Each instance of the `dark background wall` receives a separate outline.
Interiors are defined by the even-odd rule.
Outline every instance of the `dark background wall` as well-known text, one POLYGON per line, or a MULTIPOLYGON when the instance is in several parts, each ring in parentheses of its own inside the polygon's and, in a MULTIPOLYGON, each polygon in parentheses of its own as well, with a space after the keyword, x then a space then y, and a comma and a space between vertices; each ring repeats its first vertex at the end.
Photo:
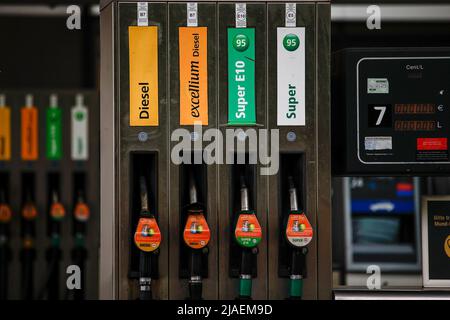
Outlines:
POLYGON ((92 13, 91 7, 97 1, 25 1, 5 2, 0 3, 0 89, 65 89, 76 88, 93 89, 98 87, 99 81, 99 16, 92 13), (55 9, 55 3, 58 8, 72 4, 78 4, 82 10, 81 21, 81 30, 69 30, 66 26, 67 14, 63 10, 61 15, 44 14, 39 17, 33 10, 25 7, 32 5, 46 5, 48 9, 55 9), (2 13, 2 6, 17 5, 25 6, 18 10, 16 15, 2 13))

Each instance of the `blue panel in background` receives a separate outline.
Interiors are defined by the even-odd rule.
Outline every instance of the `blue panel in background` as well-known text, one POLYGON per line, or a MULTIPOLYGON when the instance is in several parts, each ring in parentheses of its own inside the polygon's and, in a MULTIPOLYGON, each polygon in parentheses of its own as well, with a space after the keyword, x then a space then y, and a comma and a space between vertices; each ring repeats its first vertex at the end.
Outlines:
POLYGON ((351 200, 351 209, 352 213, 368 213, 375 214, 377 213, 394 215, 399 214, 413 214, 415 210, 415 205, 413 199, 404 201, 400 200, 387 200, 383 199, 377 200, 369 199, 371 200, 351 200))

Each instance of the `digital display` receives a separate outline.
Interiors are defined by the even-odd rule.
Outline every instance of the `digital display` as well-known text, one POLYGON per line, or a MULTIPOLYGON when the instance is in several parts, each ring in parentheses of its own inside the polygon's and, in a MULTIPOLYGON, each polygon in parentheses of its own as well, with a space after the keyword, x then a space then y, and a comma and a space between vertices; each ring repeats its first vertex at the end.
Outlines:
POLYGON ((434 131, 436 128, 436 121, 414 121, 396 120, 394 123, 394 127, 396 131, 434 131))
POLYGON ((435 104, 395 104, 394 109, 394 113, 397 114, 435 114, 436 112, 436 108, 435 104))

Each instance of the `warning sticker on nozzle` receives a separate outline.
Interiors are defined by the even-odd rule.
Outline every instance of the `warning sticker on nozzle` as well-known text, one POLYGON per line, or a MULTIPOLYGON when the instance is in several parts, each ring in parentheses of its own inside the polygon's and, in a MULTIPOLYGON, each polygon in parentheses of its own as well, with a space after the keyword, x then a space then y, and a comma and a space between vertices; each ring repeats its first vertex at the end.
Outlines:
POLYGON ((378 150, 392 150, 392 137, 388 136, 379 136, 375 137, 365 137, 365 150, 369 151, 378 150))
POLYGON ((286 232, 286 236, 288 240, 293 246, 300 247, 306 246, 312 239, 313 235, 313 230, 311 225, 305 214, 301 213, 302 214, 290 214, 288 220, 286 232))

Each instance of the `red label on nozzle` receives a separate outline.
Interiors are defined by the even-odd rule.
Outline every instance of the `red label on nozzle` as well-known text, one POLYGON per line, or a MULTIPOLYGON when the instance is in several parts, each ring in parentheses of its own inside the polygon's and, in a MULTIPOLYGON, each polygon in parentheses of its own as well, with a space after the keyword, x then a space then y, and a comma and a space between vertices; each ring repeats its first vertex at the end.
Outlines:
POLYGON ((8 205, 4 204, 0 204, 0 223, 7 223, 11 221, 12 213, 11 209, 8 205))
POLYGON ((155 218, 140 218, 138 224, 134 237, 134 241, 137 247, 141 250, 147 252, 151 252, 156 250, 159 246, 161 242, 161 235, 159 227, 155 218))
POLYGON ((86 203, 82 202, 78 202, 74 210, 74 216, 76 220, 81 222, 85 222, 89 219, 90 215, 90 210, 86 203))
POLYGON ((205 247, 208 243, 210 239, 210 230, 206 220, 203 214, 190 214, 187 219, 183 235, 183 238, 186 245, 194 249, 201 249, 205 247))
POLYGON ((313 230, 311 225, 305 214, 301 213, 302 214, 290 214, 288 220, 286 232, 287 239, 293 246, 298 247, 302 247, 307 245, 312 240, 313 234, 313 230))
POLYGON ((63 205, 61 203, 57 202, 51 205, 50 211, 50 215, 53 219, 58 220, 60 220, 64 218, 65 214, 65 209, 63 205))
POLYGON ((256 215, 254 214, 240 214, 236 225, 235 232, 235 239, 241 246, 251 248, 255 247, 261 242, 262 238, 262 230, 256 215))
POLYGON ((37 211, 36 207, 32 204, 25 204, 25 205, 22 210, 22 217, 26 220, 34 220, 37 216, 37 211))

